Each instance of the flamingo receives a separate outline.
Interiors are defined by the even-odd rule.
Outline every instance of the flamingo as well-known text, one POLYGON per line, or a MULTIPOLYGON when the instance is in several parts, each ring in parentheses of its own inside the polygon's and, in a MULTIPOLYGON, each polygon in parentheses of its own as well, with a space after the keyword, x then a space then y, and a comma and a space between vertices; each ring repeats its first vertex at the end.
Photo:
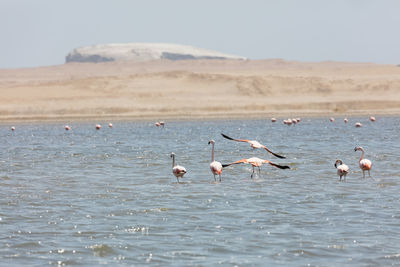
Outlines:
POLYGON ((340 177, 340 181, 341 181, 343 176, 344 176, 344 180, 346 180, 346 175, 347 175, 349 171, 349 167, 340 160, 336 160, 335 164, 333 165, 336 167, 338 176, 340 177))
POLYGON ((216 161, 215 162, 214 153, 214 148, 215 142, 214 140, 210 140, 208 143, 208 144, 212 144, 211 162, 210 165, 211 172, 212 172, 214 176, 214 180, 216 181, 216 176, 218 173, 219 177, 219 181, 221 182, 222 165, 220 162, 216 161))
POLYGON ((179 177, 182 177, 183 179, 184 173, 185 175, 187 171, 186 170, 183 166, 177 165, 175 162, 175 153, 172 152, 170 156, 172 159, 172 172, 175 176, 177 178, 178 184, 179 182, 179 177))
POLYGON ((157 121, 155 124, 156 127, 159 127, 160 125, 159 121, 158 123, 157 121))
POLYGON ((102 126, 99 124, 96 125, 96 130, 100 130, 102 126))
POLYGON ((364 159, 364 149, 361 147, 355 147, 354 151, 362 151, 362 153, 359 162, 359 166, 363 172, 363 178, 365 178, 365 171, 367 170, 370 177, 370 170, 372 167, 372 162, 370 160, 366 159, 364 159))
POLYGON ((271 118, 271 122, 276 122, 277 121, 276 118, 271 118))
POLYGON ((15 131, 15 127, 13 125, 11 128, 11 131, 15 131))
POLYGON ((376 120, 377 119, 373 116, 372 115, 369 119, 371 120, 369 121, 375 122, 376 120))
POLYGON ((290 167, 288 166, 284 166, 273 163, 271 161, 262 159, 255 157, 251 157, 253 158, 246 159, 242 159, 238 161, 227 164, 222 165, 222 167, 226 167, 235 164, 239 164, 243 163, 247 164, 251 164, 252 166, 253 171, 252 172, 251 177, 252 179, 255 172, 254 167, 258 167, 259 173, 260 175, 260 166, 265 163, 267 163, 275 167, 282 169, 290 169, 290 167))
POLYGON ((330 119, 331 122, 334 122, 335 120, 332 116, 330 119))
POLYGON ((344 118, 344 123, 348 123, 348 119, 346 118, 344 118))
POLYGON ((252 140, 238 139, 234 139, 230 137, 225 135, 226 134, 221 133, 222 136, 227 139, 239 142, 245 142, 249 143, 252 148, 254 149, 263 148, 276 157, 281 158, 286 158, 286 157, 279 155, 275 153, 274 153, 268 149, 265 145, 260 144, 258 141, 252 140))
POLYGON ((70 126, 66 125, 65 128, 66 131, 69 131, 71 129, 70 126))
POLYGON ((112 128, 113 126, 112 122, 111 124, 110 122, 108 125, 109 128, 112 128))
POLYGON ((360 122, 356 122, 358 123, 355 123, 355 127, 359 128, 363 126, 362 125, 360 122))
POLYGON ((164 121, 160 121, 159 123, 161 127, 162 126, 164 129, 165 123, 164 121))

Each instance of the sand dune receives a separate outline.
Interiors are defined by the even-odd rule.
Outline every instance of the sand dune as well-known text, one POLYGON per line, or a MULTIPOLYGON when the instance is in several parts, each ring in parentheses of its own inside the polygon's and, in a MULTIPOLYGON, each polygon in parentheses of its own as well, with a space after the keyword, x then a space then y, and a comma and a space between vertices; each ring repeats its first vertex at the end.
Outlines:
POLYGON ((118 119, 195 119, 210 118, 315 116, 387 114, 400 115, 400 67, 393 65, 381 65, 369 63, 350 63, 332 62, 310 63, 292 62, 280 60, 197 60, 177 61, 159 60, 144 62, 73 63, 63 65, 37 68, 0 70, 0 120, 60 120, 113 118, 118 119))

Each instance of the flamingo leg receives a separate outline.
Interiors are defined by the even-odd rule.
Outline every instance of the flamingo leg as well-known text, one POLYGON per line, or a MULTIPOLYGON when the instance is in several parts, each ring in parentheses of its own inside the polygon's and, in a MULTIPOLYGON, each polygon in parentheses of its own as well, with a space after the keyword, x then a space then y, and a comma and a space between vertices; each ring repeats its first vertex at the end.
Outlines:
POLYGON ((214 179, 216 183, 216 177, 214 173, 214 179))
POLYGON ((371 177, 370 172, 370 170, 368 170, 369 177, 371 177))
POLYGON ((252 166, 252 170, 251 179, 252 179, 255 171, 254 168, 254 166, 252 166))
POLYGON ((342 176, 340 176, 339 181, 343 180, 342 179, 342 176))
POLYGON ((363 170, 363 178, 365 178, 365 170, 363 170))
POLYGON ((222 181, 221 176, 221 174, 219 174, 219 181, 221 182, 222 181))
POLYGON ((177 178, 177 182, 180 183, 179 180, 179 179, 180 178, 176 177, 177 178))
POLYGON ((346 173, 344 176, 344 181, 347 181, 346 177, 346 173))
POLYGON ((258 165, 258 172, 260 176, 260 171, 261 171, 260 167, 258 165))

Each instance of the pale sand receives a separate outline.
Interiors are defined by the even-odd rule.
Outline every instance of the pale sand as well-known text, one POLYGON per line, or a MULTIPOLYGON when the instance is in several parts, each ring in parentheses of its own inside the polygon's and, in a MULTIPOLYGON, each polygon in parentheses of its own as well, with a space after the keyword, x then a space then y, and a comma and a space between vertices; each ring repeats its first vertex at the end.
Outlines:
POLYGON ((238 118, 268 118, 273 117, 284 118, 304 116, 347 116, 400 115, 400 67, 393 65, 381 65, 369 63, 352 63, 332 62, 310 63, 292 62, 280 60, 212 60, 174 61, 162 60, 146 62, 74 63, 48 67, 0 70, 0 122, 14 121, 51 120, 66 121, 87 119, 94 120, 108 119, 147 120, 189 119, 238 118))

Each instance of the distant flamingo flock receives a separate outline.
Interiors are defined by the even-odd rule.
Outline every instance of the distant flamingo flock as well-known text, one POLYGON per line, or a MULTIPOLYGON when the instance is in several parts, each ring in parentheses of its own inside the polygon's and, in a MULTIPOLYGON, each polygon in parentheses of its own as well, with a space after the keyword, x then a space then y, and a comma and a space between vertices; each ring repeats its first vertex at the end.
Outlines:
MULTIPOLYGON (((216 176, 219 175, 219 183, 223 180, 221 176, 223 168, 238 164, 250 164, 252 167, 252 172, 250 178, 254 177, 256 166, 258 169, 258 174, 260 175, 262 165, 267 164, 280 169, 290 169, 290 167, 286 165, 281 165, 268 160, 255 157, 245 158, 226 164, 222 164, 215 160, 215 140, 211 140, 207 143, 212 145, 211 152, 211 162, 209 166, 214 178, 214 181, 217 182, 216 176)), ((255 140, 243 139, 237 139, 230 137, 223 133, 221 133, 222 137, 232 141, 249 143, 252 149, 257 149, 261 148, 265 150, 269 153, 278 158, 285 159, 286 157, 275 153, 259 142, 255 140)), ((353 151, 361 151, 361 156, 358 163, 360 168, 363 173, 363 178, 365 178, 365 172, 368 171, 369 177, 372 166, 372 162, 368 159, 364 159, 365 152, 363 148, 359 146, 356 146, 353 151)), ((173 151, 170 155, 172 159, 172 172, 176 178, 178 183, 180 183, 179 178, 183 178, 187 171, 184 167, 176 164, 175 159, 175 154, 173 151)), ((346 182, 346 177, 350 170, 348 166, 341 161, 343 160, 337 159, 334 165, 337 170, 340 182, 342 179, 346 182)), ((300 123, 300 118, 291 119, 283 120, 283 124, 290 125, 300 123)), ((165 127, 165 121, 160 121, 153 124, 157 127, 165 127)), ((64 129, 67 131, 71 130, 71 126, 65 124, 64 129)), ((103 127, 99 124, 96 124, 94 129, 99 130, 103 127)), ((361 122, 356 122, 355 127, 362 127, 361 122)), ((372 116, 368 118, 372 122, 376 121, 375 117, 372 116)), ((329 118, 330 122, 336 122, 334 117, 329 118)), ((16 127, 12 125, 11 131, 16 131, 16 127)), ((277 118, 271 118, 271 122, 276 122, 277 118)), ((344 118, 344 123, 348 123, 350 121, 346 118, 344 118)), ((109 122, 108 127, 112 129, 113 124, 109 122)))

